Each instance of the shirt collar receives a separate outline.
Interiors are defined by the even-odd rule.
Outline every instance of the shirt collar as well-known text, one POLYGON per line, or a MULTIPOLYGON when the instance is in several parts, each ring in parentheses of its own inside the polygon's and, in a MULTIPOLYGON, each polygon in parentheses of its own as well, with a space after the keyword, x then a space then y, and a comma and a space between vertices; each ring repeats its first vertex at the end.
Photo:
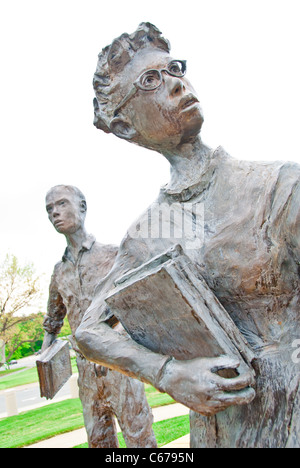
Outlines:
POLYGON ((90 234, 91 235, 88 235, 86 240, 83 242, 82 247, 83 250, 91 250, 92 247, 96 240, 94 236, 90 234))
MULTIPOLYGON (((82 244, 81 248, 79 252, 80 253, 82 252, 91 250, 91 249, 94 244, 96 240, 94 236, 92 235, 88 235, 86 239, 82 244)), ((75 263, 70 251, 69 247, 67 247, 62 258, 63 263, 64 262, 67 260, 72 261, 70 262, 75 263)))
POLYGON ((220 154, 224 153, 224 149, 220 146, 214 150, 208 160, 207 165, 204 169, 198 182, 180 191, 175 192, 175 191, 168 190, 166 186, 162 187, 160 193, 160 199, 166 197, 174 202, 186 202, 198 196, 208 188, 211 183, 212 178, 218 164, 219 160, 220 154))

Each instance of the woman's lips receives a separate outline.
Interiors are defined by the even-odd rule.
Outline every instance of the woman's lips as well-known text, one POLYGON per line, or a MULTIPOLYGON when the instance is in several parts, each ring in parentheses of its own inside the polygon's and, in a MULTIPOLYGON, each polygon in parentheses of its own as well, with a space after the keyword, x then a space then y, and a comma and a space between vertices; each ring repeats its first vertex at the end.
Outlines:
POLYGON ((195 104, 199 104, 199 100, 192 94, 189 94, 189 95, 182 98, 179 104, 180 109, 181 111, 185 111, 189 109, 195 105, 195 104))

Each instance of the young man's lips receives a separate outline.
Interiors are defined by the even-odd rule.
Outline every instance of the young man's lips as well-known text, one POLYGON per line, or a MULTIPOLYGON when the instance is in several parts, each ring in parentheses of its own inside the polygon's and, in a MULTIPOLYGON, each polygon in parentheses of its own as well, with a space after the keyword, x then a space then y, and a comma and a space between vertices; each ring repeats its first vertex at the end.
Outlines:
POLYGON ((62 220, 58 220, 54 222, 54 226, 56 227, 64 223, 63 222, 62 220))

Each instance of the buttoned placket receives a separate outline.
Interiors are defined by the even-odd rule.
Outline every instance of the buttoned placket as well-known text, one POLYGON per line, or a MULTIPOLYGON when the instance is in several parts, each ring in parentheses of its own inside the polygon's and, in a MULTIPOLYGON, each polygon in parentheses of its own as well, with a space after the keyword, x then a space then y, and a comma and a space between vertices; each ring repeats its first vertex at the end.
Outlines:
POLYGON ((76 268, 79 280, 80 287, 81 293, 83 293, 82 288, 82 270, 84 267, 81 262, 83 258, 84 253, 88 251, 87 250, 84 246, 80 251, 76 262, 76 268))
POLYGON ((84 253, 88 251, 86 250, 89 250, 84 247, 82 247, 78 254, 77 258, 74 262, 74 260, 68 251, 64 256, 65 261, 68 261, 72 266, 73 273, 75 278, 76 278, 76 283, 79 285, 81 296, 83 292, 82 287, 83 283, 82 282, 82 270, 84 266, 83 264, 82 266, 82 260, 84 253))
POLYGON ((84 243, 79 251, 79 252, 76 260, 74 260, 69 251, 68 246, 66 249, 62 259, 64 263, 66 261, 67 261, 71 263, 73 267, 74 273, 75 274, 79 284, 81 294, 83 293, 82 288, 83 283, 82 280, 82 275, 81 270, 85 267, 81 263, 84 253, 89 251, 92 247, 95 242, 95 238, 91 235, 90 235, 85 243, 85 246, 84 243))

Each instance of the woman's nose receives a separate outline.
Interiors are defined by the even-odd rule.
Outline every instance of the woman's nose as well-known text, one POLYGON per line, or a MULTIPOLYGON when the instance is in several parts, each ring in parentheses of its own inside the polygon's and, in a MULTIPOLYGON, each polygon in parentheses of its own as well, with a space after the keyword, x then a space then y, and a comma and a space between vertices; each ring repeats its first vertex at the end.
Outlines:
POLYGON ((166 76, 165 77, 165 84, 169 93, 169 95, 173 97, 177 97, 178 96, 184 92, 185 88, 184 84, 181 78, 168 75, 166 76))

